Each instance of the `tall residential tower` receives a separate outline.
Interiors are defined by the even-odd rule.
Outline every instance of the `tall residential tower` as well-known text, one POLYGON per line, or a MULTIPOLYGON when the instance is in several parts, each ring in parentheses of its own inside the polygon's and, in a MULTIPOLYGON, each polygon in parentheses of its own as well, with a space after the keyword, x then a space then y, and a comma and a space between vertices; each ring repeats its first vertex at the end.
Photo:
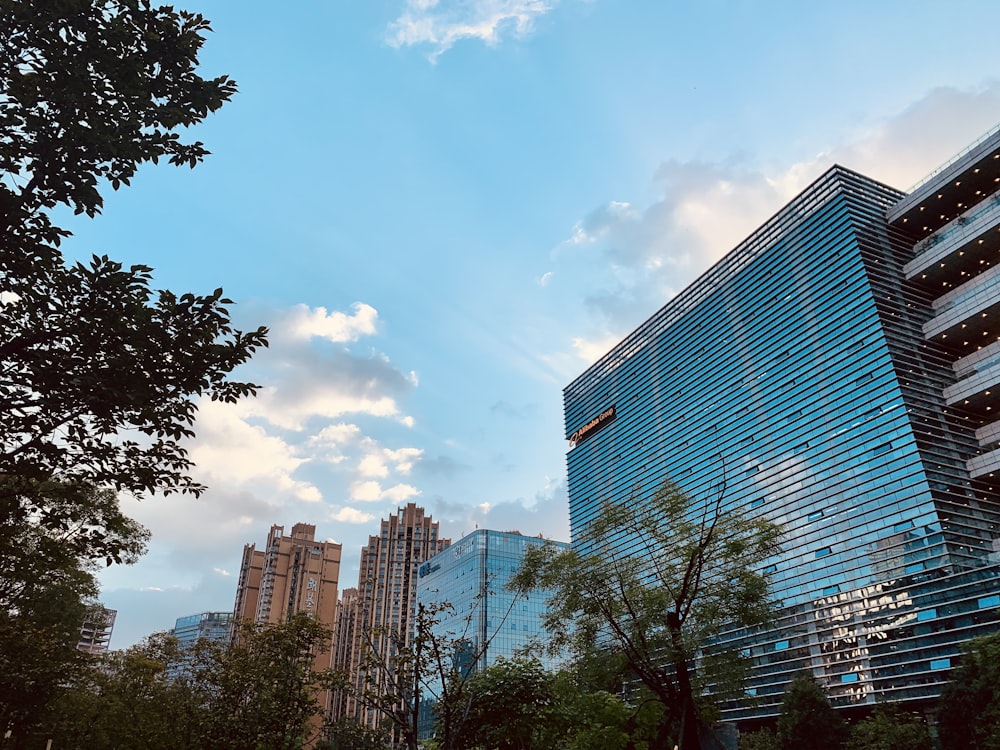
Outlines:
MULTIPOLYGON (((292 527, 290 535, 285 535, 283 526, 272 525, 264 550, 259 550, 252 544, 245 545, 234 610, 234 636, 239 638, 239 627, 245 623, 264 625, 286 622, 296 614, 305 613, 332 630, 337 606, 341 545, 331 541, 315 541, 315 525, 298 523, 292 527)), ((314 670, 319 671, 331 668, 332 646, 328 649, 314 654, 314 670)), ((323 717, 329 713, 333 695, 324 690, 318 697, 323 717)), ((317 728, 322 724, 322 718, 318 716, 313 720, 317 728)))
POLYGON ((291 535, 285 535, 283 526, 272 525, 264 550, 257 550, 254 544, 245 545, 234 610, 235 620, 260 624, 284 622, 295 613, 306 612, 332 628, 336 608, 341 549, 341 545, 333 542, 316 542, 314 525, 298 523, 292 527, 291 535))
MULTIPOLYGON (((410 503, 380 522, 380 533, 369 537, 368 545, 361 549, 358 589, 346 591, 338 612, 337 634, 349 634, 350 644, 337 643, 336 650, 340 662, 333 665, 347 671, 357 691, 386 689, 386 670, 372 665, 388 663, 400 648, 410 643, 415 628, 417 573, 422 563, 449 545, 449 540, 439 538, 439 524, 419 506, 410 503)), ((334 718, 353 717, 372 727, 378 726, 380 717, 377 711, 358 702, 354 697, 334 696, 334 718)))

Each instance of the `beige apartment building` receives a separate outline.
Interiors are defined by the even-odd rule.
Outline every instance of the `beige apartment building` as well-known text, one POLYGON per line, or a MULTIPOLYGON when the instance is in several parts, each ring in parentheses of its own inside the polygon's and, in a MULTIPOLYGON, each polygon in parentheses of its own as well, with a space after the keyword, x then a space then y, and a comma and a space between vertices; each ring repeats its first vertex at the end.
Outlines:
MULTIPOLYGON (((237 629, 242 622, 263 625, 280 623, 299 613, 307 613, 332 630, 337 606, 339 573, 342 547, 340 543, 315 541, 315 525, 296 523, 287 536, 283 526, 275 525, 271 527, 265 547, 259 551, 253 543, 245 545, 234 609, 234 619, 237 629)), ((321 670, 330 668, 332 649, 315 655, 315 669, 321 670)), ((330 694, 324 693, 318 697, 325 713, 330 711, 330 694)))
MULTIPOLYGON (((370 535, 368 543, 361 551, 358 587, 345 591, 338 610, 334 666, 346 671, 358 692, 368 689, 377 692, 382 690, 386 671, 371 667, 372 662, 385 662, 393 651, 408 645, 413 635, 418 571, 421 564, 450 545, 450 540, 440 538, 439 524, 421 507, 411 503, 381 521, 379 535, 370 535)), ((333 699, 333 718, 352 717, 371 727, 377 727, 381 719, 376 711, 366 707, 353 696, 340 694, 333 699)))

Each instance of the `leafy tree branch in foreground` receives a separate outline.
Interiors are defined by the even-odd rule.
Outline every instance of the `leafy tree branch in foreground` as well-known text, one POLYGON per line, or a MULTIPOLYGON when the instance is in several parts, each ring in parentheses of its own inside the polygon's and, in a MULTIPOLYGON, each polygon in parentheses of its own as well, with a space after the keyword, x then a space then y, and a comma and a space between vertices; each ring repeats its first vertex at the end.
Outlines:
POLYGON ((524 589, 546 589, 553 592, 545 624, 553 649, 569 648, 580 655, 592 650, 593 644, 624 657, 633 676, 665 710, 657 746, 677 745, 683 750, 697 749, 699 728, 711 713, 710 700, 740 694, 749 661, 737 651, 707 648, 727 628, 754 628, 769 620, 774 609, 762 563, 779 551, 780 528, 766 520, 749 518, 724 506, 722 491, 713 499, 697 503, 669 482, 646 498, 637 494, 621 505, 603 500, 598 513, 574 541, 574 550, 560 552, 544 547, 529 552, 511 585, 524 589), (712 698, 702 699, 705 687, 712 685, 712 698))
MULTIPOLYGON (((232 401, 255 392, 255 385, 229 379, 229 374, 267 342, 264 327, 246 333, 233 326, 222 289, 203 295, 154 290, 148 265, 125 266, 103 255, 85 263, 65 264, 58 245, 70 232, 53 224, 51 210, 61 206, 92 217, 102 210, 102 190, 127 185, 140 165, 165 159, 173 164, 195 166, 209 153, 201 142, 181 140, 178 130, 196 125, 231 98, 236 86, 227 76, 204 78, 198 73, 198 56, 210 26, 201 15, 140 0, 68 0, 48 3, 0 0, 0 245, 0 465, 5 503, 29 504, 38 483, 124 490, 140 496, 156 492, 201 492, 204 488, 189 476, 191 465, 181 441, 192 436, 198 398, 232 401)), ((43 526, 65 520, 48 505, 38 504, 35 520, 43 526)))
POLYGON ((119 511, 117 493, 201 493, 182 441, 193 436, 197 404, 203 397, 229 402, 254 393, 255 385, 231 379, 229 375, 267 341, 264 327, 244 333, 231 324, 228 300, 220 289, 204 295, 153 290, 150 266, 126 266, 100 254, 88 262, 66 263, 59 246, 71 233, 53 221, 58 208, 93 217, 103 208, 102 191, 127 186, 139 167, 146 162, 195 166, 209 153, 199 141, 181 138, 180 130, 196 125, 231 98, 236 86, 227 76, 201 77, 198 57, 210 25, 201 15, 141 0, 0 0, 0 332, 0 614, 0 732, 23 739, 81 673, 75 646, 85 602, 95 595, 94 566, 135 560, 144 551, 147 532, 119 511))

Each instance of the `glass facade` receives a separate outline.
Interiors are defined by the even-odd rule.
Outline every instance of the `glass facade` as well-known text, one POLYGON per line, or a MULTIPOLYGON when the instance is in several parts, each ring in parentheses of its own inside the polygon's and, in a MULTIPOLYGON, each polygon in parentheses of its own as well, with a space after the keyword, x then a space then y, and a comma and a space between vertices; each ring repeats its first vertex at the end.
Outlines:
MULTIPOLYGON (((511 658, 532 644, 543 642, 546 636, 542 623, 546 610, 547 593, 540 591, 518 596, 507 590, 506 585, 519 566, 528 548, 548 543, 560 548, 568 548, 568 543, 550 541, 537 537, 526 537, 515 531, 502 532, 483 529, 473 532, 420 565, 418 570, 417 603, 426 607, 446 604, 451 606, 441 612, 433 633, 443 644, 454 646, 453 665, 464 673, 488 667, 500 657, 511 658)), ((431 684, 421 699, 419 731, 421 737, 431 737, 434 729, 434 707, 440 688, 431 684)), ((550 667, 551 661, 538 654, 550 667)))
POLYGON ((214 640, 223 643, 228 642, 231 636, 231 629, 233 618, 233 612, 220 612, 204 612, 179 618, 175 622, 174 628, 170 631, 182 647, 192 646, 200 639, 214 640))
MULTIPOLYGON (((747 719, 775 714, 786 684, 797 670, 809 669, 838 705, 935 698, 964 639, 998 628, 997 608, 990 603, 998 590, 998 498, 989 481, 972 477, 968 462, 984 452, 982 434, 989 409, 974 413, 945 395, 956 384, 956 359, 1000 339, 998 326, 959 353, 953 343, 927 334, 942 292, 937 279, 922 282, 911 266, 924 234, 894 217, 906 195, 836 166, 566 388, 564 392, 571 527, 575 540, 605 498, 624 503, 637 501, 670 478, 699 504, 722 495, 724 505, 771 518, 785 529, 783 552, 765 564, 781 609, 775 625, 764 634, 729 633, 731 646, 749 650, 755 666, 749 691, 756 703, 728 707, 726 719, 747 719)), ((976 272, 986 271, 997 258, 997 247, 976 272)))
POLYGON ((546 611, 547 596, 543 591, 517 597, 507 590, 506 585, 519 566, 527 549, 548 543, 565 549, 567 543, 547 541, 541 538, 524 536, 517 532, 477 530, 423 563, 418 570, 417 602, 424 605, 447 603, 453 607, 441 620, 435 630, 437 634, 448 640, 466 641, 467 645, 455 656, 465 669, 490 667, 500 656, 511 658, 520 650, 545 638, 542 620, 546 611))

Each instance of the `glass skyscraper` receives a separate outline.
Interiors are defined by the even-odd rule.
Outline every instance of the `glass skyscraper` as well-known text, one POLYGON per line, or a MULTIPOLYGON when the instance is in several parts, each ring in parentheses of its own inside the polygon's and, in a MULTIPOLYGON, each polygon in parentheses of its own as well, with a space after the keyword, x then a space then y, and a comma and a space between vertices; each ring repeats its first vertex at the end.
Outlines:
POLYGON ((425 606, 447 602, 453 608, 441 616, 435 631, 447 639, 468 641, 456 658, 465 660, 461 668, 472 670, 488 667, 500 657, 510 658, 536 641, 544 641, 545 637, 542 621, 546 611, 547 594, 539 592, 518 596, 506 589, 506 585, 517 570, 527 550, 547 543, 559 548, 568 547, 566 543, 525 536, 515 531, 505 532, 481 529, 473 532, 422 564, 418 571, 417 603, 425 606))
POLYGON ((571 530, 575 541, 603 499, 636 503, 670 478, 694 499, 696 508, 723 493, 723 505, 768 517, 785 529, 783 551, 765 565, 780 604, 779 616, 767 633, 729 633, 731 646, 749 651, 754 667, 750 690, 756 702, 729 706, 723 718, 738 720, 774 715, 791 675, 809 669, 840 707, 897 699, 924 703, 935 699, 964 640, 1000 628, 999 497, 992 473, 1000 470, 1000 267, 1000 129, 985 136, 908 195, 835 166, 568 386, 564 392, 571 530))
MULTIPOLYGON (((536 642, 543 643, 546 637, 542 622, 546 611, 547 592, 537 591, 518 595, 505 588, 519 567, 528 549, 546 544, 562 549, 568 547, 567 543, 526 536, 516 531, 499 531, 478 529, 428 560, 418 568, 417 603, 426 607, 448 604, 447 608, 440 611, 434 633, 442 645, 454 647, 449 655, 456 669, 465 674, 491 666, 501 657, 509 659, 536 642)), ((421 701, 420 735, 424 737, 432 736, 434 720, 433 708, 439 687, 425 692, 421 701)), ((540 654, 534 654, 550 667, 552 660, 540 654)))
POLYGON ((174 628, 169 633, 178 639, 179 645, 186 648, 192 646, 200 640, 205 639, 225 643, 231 640, 233 613, 226 611, 210 611, 190 615, 176 619, 174 628))

